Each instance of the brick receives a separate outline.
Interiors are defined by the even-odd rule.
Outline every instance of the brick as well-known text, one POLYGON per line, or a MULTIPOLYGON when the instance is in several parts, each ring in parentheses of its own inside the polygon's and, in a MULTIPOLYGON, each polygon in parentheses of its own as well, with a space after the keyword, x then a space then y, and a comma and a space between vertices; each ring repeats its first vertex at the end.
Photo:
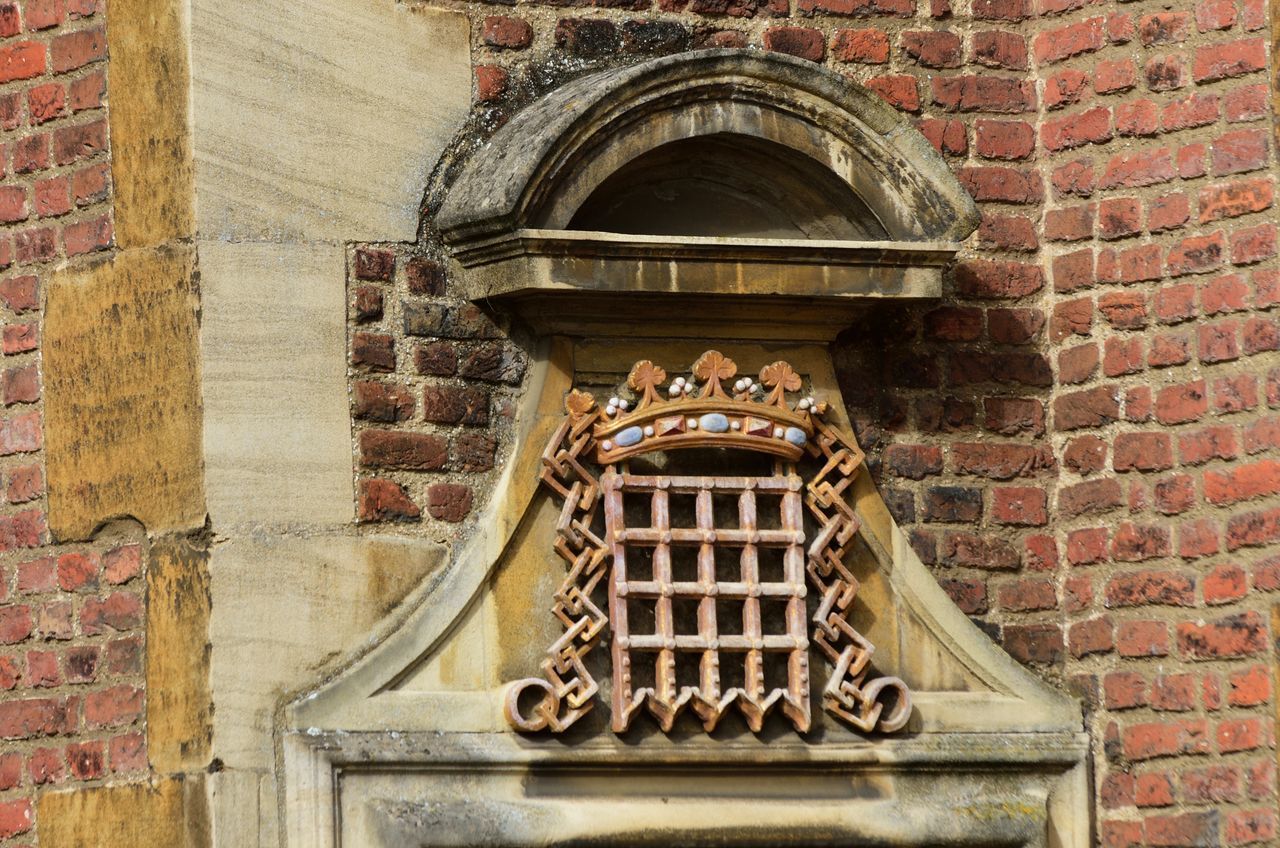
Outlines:
POLYGON ((986 75, 962 75, 946 77, 935 76, 930 81, 933 102, 945 110, 967 112, 973 111, 1011 114, 1033 111, 1036 101, 1034 88, 1029 82, 986 75))
POLYGON ((1172 549, 1170 531, 1162 526, 1144 526, 1136 525, 1131 522, 1122 522, 1113 534, 1111 544, 1111 558, 1120 562, 1138 562, 1170 555, 1172 549))
POLYGON ((1122 490, 1119 482, 1110 478, 1083 482, 1060 489, 1058 496, 1058 511, 1065 519, 1088 514, 1105 513, 1123 504, 1122 490))
POLYGON ((770 28, 765 31, 763 41, 766 49, 791 55, 814 62, 821 62, 825 55, 825 38, 820 30, 804 27, 784 26, 770 28))
POLYGON ((1224 831, 1226 844, 1232 846, 1274 841, 1277 831, 1276 813, 1265 809, 1252 810, 1227 813, 1224 831))
POLYGON ((448 339, 481 339, 498 337, 501 332, 489 317, 475 304, 450 305, 407 300, 402 303, 404 330, 407 335, 432 337, 448 339))
POLYGON ((105 74, 101 71, 84 75, 70 82, 67 89, 67 104, 73 113, 101 107, 106 88, 105 74))
POLYGON ((1044 489, 1029 487, 1003 487, 993 490, 992 512, 995 523, 1018 526, 1042 526, 1047 524, 1047 496, 1044 489))
POLYGON ((473 496, 470 487, 464 485, 448 483, 440 483, 429 486, 427 492, 428 500, 427 509, 432 518, 452 522, 462 521, 471 510, 473 496))
POLYGON ((839 62, 857 62, 867 64, 883 64, 888 61, 890 48, 888 37, 883 31, 876 29, 842 29, 837 31, 832 43, 832 55, 839 62))
POLYGON ((1032 42, 1032 52, 1039 63, 1052 63, 1099 49, 1105 44, 1104 27, 1105 18, 1095 17, 1083 21, 1055 29, 1037 33, 1032 42))
MULTIPOLYGON (((1226 565, 1215 567, 1203 580, 1203 588, 1206 605, 1216 605, 1235 602, 1248 593, 1248 582, 1246 572, 1238 566, 1226 565)), ((1210 523, 1206 520, 1200 523, 1210 523)), ((1216 548, 1209 555, 1216 552, 1216 548)))
POLYGON ((1010 32, 987 30, 973 33, 971 37, 971 58, 975 63, 989 67, 1013 70, 1025 70, 1029 67, 1026 40, 1022 35, 1010 32))
POLYGON ((457 435, 451 440, 450 455, 450 466, 455 470, 471 473, 491 470, 494 466, 496 447, 496 440, 489 434, 482 432, 465 432, 457 435))
POLYGON ((1234 26, 1236 19, 1236 12, 1235 3, 1230 0, 1202 0, 1195 5, 1194 12, 1198 32, 1208 32, 1229 29, 1234 26))
POLYGON ((1063 462, 1071 470, 1084 477, 1102 470, 1105 466, 1107 454, 1107 443, 1096 436, 1080 436, 1069 441, 1066 445, 1063 455, 1063 462))
POLYGON ((388 423, 409 420, 413 416, 416 406, 414 397, 407 387, 397 384, 388 384, 370 381, 356 381, 353 386, 354 403, 353 414, 356 419, 388 423))
POLYGON ((1142 338, 1134 338, 1124 339, 1112 337, 1106 340, 1102 362, 1104 375, 1108 377, 1115 377, 1139 372, 1145 367, 1144 358, 1144 347, 1142 338))
POLYGON ((891 106, 910 113, 919 113, 921 106, 920 95, 916 78, 909 75, 885 75, 866 80, 865 85, 869 90, 877 94, 891 106))
POLYGON ((1280 461, 1265 459, 1257 462, 1235 466, 1228 469, 1207 471, 1204 475, 1204 494, 1207 501, 1216 505, 1228 505, 1255 498, 1280 493, 1280 461))
POLYGON ((26 41, 0 47, 0 83, 32 78, 41 75, 46 69, 46 50, 44 45, 37 42, 26 41))
POLYGON ((1116 93, 1128 90, 1136 86, 1137 82, 1137 69, 1132 59, 1127 59, 1120 60, 1105 60, 1097 63, 1094 72, 1094 90, 1100 94, 1116 93))
POLYGON ((141 717, 143 708, 143 690, 127 684, 118 684, 107 689, 86 695, 84 701, 84 716, 86 725, 91 728, 118 727, 130 725, 141 717))
POLYGON ((358 488, 358 520, 362 522, 397 521, 409 521, 418 519, 422 511, 409 497, 405 490, 393 481, 373 478, 360 480, 358 488))
POLYGON ((57 698, 27 698, 0 703, 0 739, 28 739, 65 733, 74 729, 76 720, 75 712, 76 702, 57 698))
POLYGON ((939 580, 940 585, 960 610, 967 615, 979 615, 985 613, 988 608, 986 584, 979 580, 965 580, 949 578, 944 578, 939 580))
POLYGON ((1016 550, 1003 539, 979 536, 971 533, 959 532, 948 532, 944 538, 942 548, 942 561, 948 565, 964 566, 992 570, 1011 570, 1019 567, 1020 559, 1016 550))
POLYGON ((430 376, 442 376, 447 377, 456 375, 458 365, 456 349, 452 343, 440 341, 419 345, 415 350, 414 358, 415 368, 418 373, 430 376))
POLYGON ((1054 72, 1046 78, 1044 100, 1045 106, 1050 110, 1059 109, 1080 102, 1089 92, 1090 77, 1078 69, 1069 68, 1054 72))
POLYGON ((1104 189, 1112 189, 1122 187, 1136 188, 1166 182, 1174 178, 1175 174, 1171 152, 1166 147, 1154 150, 1146 150, 1131 154, 1120 154, 1109 160, 1099 186, 1104 189))
POLYGON ((982 494, 979 490, 953 486, 940 486, 927 489, 924 494, 923 505, 923 517, 926 522, 975 522, 982 516, 982 494))
POLYGON ((362 323, 381 320, 384 310, 384 300, 382 290, 376 286, 361 286, 356 288, 354 295, 353 312, 356 321, 362 323))
POLYGON ((1068 632, 1068 642, 1072 656, 1078 659, 1087 655, 1107 653, 1114 649, 1113 631, 1112 622, 1108 616, 1100 616, 1072 624, 1068 632))
POLYGON ((63 242, 67 256, 72 257, 108 248, 112 242, 112 224, 110 215, 104 215, 98 218, 65 225, 63 232, 63 242))
POLYGON ((107 628, 116 631, 122 632, 134 629, 140 626, 143 616, 142 604, 138 596, 131 592, 120 591, 103 598, 88 597, 81 608, 80 627, 83 634, 91 636, 107 632, 107 628))
POLYGON ((1189 383, 1163 388, 1156 395, 1156 416, 1160 423, 1168 425, 1184 423, 1199 419, 1208 409, 1205 380, 1198 380, 1189 383))
POLYGON ((1064 640, 1061 627, 1051 624, 1010 625, 1003 627, 1003 646, 1010 655, 1021 662, 1031 664, 1054 664, 1061 661, 1064 649, 1064 640))
POLYGON ((1117 472, 1132 471, 1141 471, 1146 472, 1167 469, 1173 465, 1173 452, 1171 435, 1164 433, 1128 433, 1118 435, 1114 441, 1113 467, 1117 472))
POLYGON ((3 328, 3 354, 11 355, 37 349, 39 334, 38 325, 31 323, 7 323, 3 328))
POLYGON ((1231 236, 1231 260, 1233 264, 1241 265, 1263 261, 1277 254, 1277 228, 1271 224, 1264 224, 1259 226, 1234 232, 1231 236))
POLYGON ((976 200, 1022 204, 1030 204, 1039 203, 1043 196, 1043 187, 1038 175, 1010 168, 992 167, 966 167, 961 169, 958 175, 962 184, 976 200))
POLYGON ((557 23, 554 33, 555 46, 579 57, 600 57, 616 54, 621 46, 621 36, 615 24, 610 20, 582 18, 562 18, 557 23))
POLYGON ((901 34, 901 44, 904 53, 921 66, 933 68, 960 68, 962 43, 959 35, 946 31, 908 31, 901 34))
POLYGON ((1242 87, 1227 93, 1224 97, 1223 105, 1226 121, 1235 123, 1250 121, 1265 117, 1268 108, 1267 103, 1268 93, 1266 84, 1261 84, 1242 87))
POLYGON ((1099 387, 1094 389, 1059 395, 1054 401, 1054 417, 1056 429, 1060 431, 1084 428, 1096 428, 1119 419, 1119 404, 1117 392, 1113 387, 1099 387))
POLYGON ((1086 197, 1092 194, 1096 186, 1096 177, 1092 164, 1085 161, 1077 161, 1065 164, 1054 169, 1051 175, 1051 180, 1055 191, 1060 195, 1072 195, 1086 197))
POLYGON ((1192 179, 1203 176, 1207 173, 1205 162, 1207 147, 1201 143, 1185 145, 1177 150, 1177 174, 1183 179, 1192 179))
POLYGON ((985 427, 990 431, 1009 436, 1025 433, 1032 435, 1041 435, 1044 431, 1044 407, 1040 400, 992 397, 984 399, 985 427))
POLYGON ((1280 349, 1280 322, 1266 318, 1254 317, 1245 321, 1243 329, 1243 352, 1248 355, 1280 349))
POLYGON ((1095 281, 1095 257, 1092 249, 1085 249, 1059 256, 1052 261, 1052 269, 1054 290, 1063 293, 1091 286, 1095 281))
POLYGON ((1233 360, 1239 358, 1239 323, 1233 320, 1200 325, 1197 329, 1197 341, 1198 355, 1201 362, 1212 363, 1233 360))
POLYGON ((1147 320, 1146 298, 1144 293, 1140 291, 1115 292, 1104 295, 1097 300, 1097 308, 1111 326, 1117 329, 1139 329, 1146 326, 1147 320))
POLYGON ((1195 93, 1185 97, 1173 100, 1165 104, 1160 116, 1160 129, 1164 132, 1175 132, 1210 125, 1218 120, 1220 105, 1218 96, 1195 93))
POLYGON ((1078 206, 1055 209, 1046 212, 1044 223, 1045 238, 1052 241, 1076 241, 1091 238, 1093 234, 1096 206, 1092 204, 1083 204, 1078 206))
POLYGON ((479 345, 469 351, 459 362, 458 371, 460 376, 477 380, 515 385, 521 382, 527 367, 527 358, 524 353, 512 345, 500 343, 488 343, 479 345))
POLYGON ((1268 143, 1266 134, 1258 130, 1247 129, 1229 132, 1218 138, 1211 146, 1212 174, 1217 177, 1256 170, 1265 166, 1268 159, 1268 143))
POLYGON ((1244 427, 1243 438, 1244 449, 1247 454, 1254 454, 1265 451, 1274 450, 1280 451, 1280 416, 1273 415, 1254 422, 1244 427))
POLYGON ((1243 75, 1266 69, 1266 52, 1265 43, 1262 38, 1254 38, 1203 46, 1196 49, 1194 63, 1194 78, 1197 83, 1204 83, 1243 75))
POLYGON ((1271 181, 1266 179, 1250 179, 1212 185, 1201 189, 1198 200, 1200 223, 1206 223, 1261 211, 1271 207, 1274 199, 1273 187, 1271 181))
POLYGON ((1016 477, 1031 476, 1054 467, 1053 455, 1045 446, 1019 444, 959 443, 953 445, 951 451, 951 467, 956 474, 974 475, 996 480, 1008 480, 1016 477))
POLYGON ((1027 296, 1041 290, 1044 282, 1041 270, 1036 265, 1024 263, 1000 261, 972 260, 961 263, 956 270, 956 289, 964 296, 976 298, 1014 298, 1027 296))
POLYGON ((1051 151, 1059 151, 1068 150, 1088 144, 1102 144, 1112 139, 1111 112, 1107 107, 1096 107, 1079 113, 1045 121, 1040 128, 1040 140, 1051 151))
POLYGON ((1141 202, 1135 198, 1110 198, 1098 204, 1099 235, 1105 239, 1116 239, 1138 234, 1141 230, 1141 202))
POLYGON ((976 20, 1018 22, 1031 16, 1031 5, 1029 0, 973 0, 972 7, 972 15, 976 20))
POLYGON ((482 39, 485 45, 497 49, 524 49, 533 42, 533 28, 525 19, 504 16, 492 15, 484 18, 482 25, 482 39))
POLYGON ((353 365, 370 371, 383 372, 394 371, 396 363, 393 337, 385 334, 358 332, 353 335, 351 360, 353 365))
POLYGON ((66 755, 72 777, 81 780, 92 780, 100 777, 104 774, 105 747, 101 741, 92 741, 83 743, 73 743, 67 746, 66 755))
POLYGON ((1068 385, 1082 383, 1093 377, 1097 370, 1100 360, 1097 344, 1091 342, 1060 351, 1058 357, 1058 379, 1060 383, 1068 385))
POLYGON ((884 464, 890 473, 898 477, 919 480, 925 477, 941 473, 943 465, 941 448, 935 446, 894 444, 886 448, 883 457, 884 464))
POLYGON ((1055 304, 1050 326, 1050 341, 1059 342, 1073 335, 1088 336, 1092 328, 1093 305, 1091 298, 1082 298, 1070 301, 1061 301, 1055 304))
POLYGON ((443 439, 436 435, 382 430, 364 430, 359 433, 361 464, 366 467, 424 471, 442 470, 447 462, 447 445, 443 439))
POLYGON ((76 126, 63 127, 54 131, 52 144, 54 161, 61 166, 93 156, 104 151, 106 147, 107 133, 106 121, 100 120, 76 126))
POLYGON ((106 39, 104 30, 99 27, 60 35, 52 39, 49 48, 50 62, 55 73, 65 73, 106 57, 106 39))
POLYGON ((477 388, 463 388, 452 386, 428 385, 423 392, 423 418, 428 422, 444 424, 460 424, 474 426, 482 426, 488 423, 490 399, 488 391, 477 388))
POLYGON ((1024 612, 1054 609, 1057 605, 1056 594, 1052 581, 1046 579, 1016 580, 1015 582, 1001 585, 998 595, 1000 606, 1007 610, 1024 612))
MULTIPOLYGON (((1124 755, 1131 760, 1140 761, 1159 757, 1207 753, 1209 749, 1208 726, 1204 719, 1185 719, 1163 722, 1140 723, 1125 728, 1122 735, 1124 755)), ((1172 845, 1201 844, 1196 843, 1167 842, 1158 844, 1172 845)))
POLYGON ((1183 771, 1181 783, 1183 795, 1188 803, 1197 804, 1231 803, 1239 799, 1241 776, 1238 767, 1227 765, 1213 765, 1205 768, 1183 771))
POLYGON ((137 733, 127 733, 110 739, 108 744, 110 767, 112 772, 116 774, 127 773, 145 773, 148 768, 148 760, 144 735, 137 733))
POLYGON ((1179 55, 1163 55, 1150 58, 1145 64, 1143 71, 1146 84, 1148 89, 1154 92, 1161 92, 1174 90, 1184 87, 1189 83, 1189 73, 1184 59, 1179 55))
POLYGON ((1189 465, 1199 465, 1214 459, 1234 459, 1238 454, 1238 447, 1234 429, 1218 426, 1185 433, 1179 435, 1179 454, 1181 463, 1189 465))
POLYGON ((1168 807, 1174 804, 1172 779, 1168 776, 1163 774, 1144 774, 1137 777, 1135 795, 1135 805, 1141 808, 1160 807, 1168 807))
POLYGON ((1201 287, 1201 297, 1202 309, 1207 316, 1220 313, 1241 311, 1247 308, 1249 291, 1243 275, 1234 273, 1224 275, 1207 282, 1201 287))
POLYGON ((1267 627, 1257 612, 1250 611, 1206 622, 1183 621, 1177 625, 1179 648, 1183 655, 1191 659, 1215 659, 1248 656, 1267 649, 1267 627))
MULTIPOLYGON (((681 24, 671 21, 633 20, 622 23, 622 50, 635 53, 673 53, 688 49, 691 38, 689 30, 681 24)), ((648 6, 648 0, 634 0, 636 6, 643 8, 648 6)))
POLYGON ((31 800, 26 798, 21 798, 0 803, 0 839, 8 838, 29 832, 34 827, 34 811, 31 800))
POLYGON ((1108 608, 1154 605, 1189 607, 1195 605, 1195 580, 1185 574, 1154 570, 1144 570, 1114 575, 1107 585, 1106 604, 1108 608))
POLYGON ((1117 137, 1142 137, 1155 135, 1159 127, 1160 119, 1160 109, 1154 101, 1147 99, 1140 99, 1117 105, 1114 109, 1114 132, 1117 137))
MULTIPOLYGON (((918 123, 918 128, 921 132, 939 152, 945 155, 961 156, 966 154, 968 149, 967 128, 963 121, 947 119, 928 119, 918 123)), ((1034 242, 1034 231, 1030 237, 1034 242)), ((984 216, 984 226, 986 223, 986 216, 984 216)))
POLYGON ((507 92, 509 79, 508 72, 499 65, 477 65, 474 70, 477 102, 488 103, 501 99, 507 92))
POLYGON ((445 293, 446 287, 446 273, 442 264, 434 260, 421 257, 412 257, 404 264, 405 278, 409 290, 412 294, 437 296, 445 293))
POLYGON ((57 560, 58 582, 60 589, 67 592, 82 591, 92 591, 97 589, 100 560, 96 554, 69 553, 60 555, 57 560))
POLYGON ((991 341, 996 344, 1023 345, 1035 339, 1039 334, 1045 323, 1044 313, 1037 309, 997 309, 988 309, 987 316, 988 334, 991 341))
POLYGON ((1103 687, 1106 709, 1117 710, 1130 709, 1147 705, 1148 700, 1147 683, 1144 677, 1137 672, 1122 671, 1108 673, 1103 680, 1103 687))
POLYGON ((1029 158, 1035 151, 1035 130, 1030 124, 1020 121, 979 120, 976 124, 975 146, 979 155, 985 158, 1004 160, 1016 160, 1029 158))
POLYGON ((108 551, 102 558, 104 578, 112 585, 118 585, 126 583, 141 573, 141 550, 139 545, 125 545, 108 551))

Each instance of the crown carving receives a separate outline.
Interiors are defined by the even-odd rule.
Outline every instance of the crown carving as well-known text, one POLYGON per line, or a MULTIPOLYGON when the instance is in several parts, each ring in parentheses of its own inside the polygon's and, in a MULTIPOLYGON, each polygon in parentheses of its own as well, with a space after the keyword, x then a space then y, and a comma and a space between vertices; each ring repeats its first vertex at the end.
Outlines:
POLYGON ((770 453, 795 462, 801 458, 814 434, 814 418, 824 414, 827 407, 810 396, 799 396, 803 381, 791 365, 781 360, 762 367, 757 377, 738 376, 737 364, 714 349, 699 356, 689 377, 677 376, 668 383, 666 370, 648 360, 641 360, 632 367, 626 385, 635 395, 634 401, 616 395, 600 410, 591 394, 574 390, 565 402, 570 415, 579 419, 598 412, 592 431, 598 464, 605 465, 647 452, 702 447, 737 448, 770 453))

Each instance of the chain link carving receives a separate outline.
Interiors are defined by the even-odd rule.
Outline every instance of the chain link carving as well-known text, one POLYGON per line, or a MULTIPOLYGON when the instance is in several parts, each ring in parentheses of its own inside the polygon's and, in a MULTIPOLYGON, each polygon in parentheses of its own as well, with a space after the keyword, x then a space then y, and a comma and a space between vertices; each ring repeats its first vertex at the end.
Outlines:
MULTIPOLYGON (((737 382, 731 398, 719 383, 736 375, 735 364, 712 350, 695 364, 694 377, 705 383, 700 397, 691 398, 692 384, 678 377, 667 392, 673 400, 663 403, 656 388, 667 378, 664 371, 646 360, 636 364, 627 384, 642 397, 635 413, 627 414, 628 404, 614 397, 603 411, 589 393, 573 390, 566 399, 567 415, 543 453, 540 480, 563 499, 554 548, 570 567, 551 608, 565 628, 541 664, 543 676, 515 681, 506 690, 505 718, 517 731, 563 731, 592 709, 599 686, 584 663, 609 623, 609 616, 590 600, 593 592, 610 573, 611 550, 593 530, 603 498, 601 482, 586 463, 593 461, 610 467, 638 451, 719 445, 769 452, 793 461, 807 452, 824 464, 807 486, 805 503, 820 527, 806 554, 805 572, 821 599, 814 617, 814 642, 835 669, 823 692, 824 709, 864 732, 893 732, 905 726, 912 710, 910 690, 899 677, 873 677, 870 662, 875 647, 848 621, 860 583, 843 563, 862 524, 847 496, 865 456, 853 439, 822 420, 827 405, 803 397, 793 411, 786 401, 786 393, 798 391, 802 381, 785 361, 762 368, 759 380, 771 390, 763 402, 754 400, 762 386, 745 377, 737 382), (542 697, 526 716, 519 700, 528 689, 538 689, 542 697)), ((793 717, 802 733, 808 725, 807 691, 802 712, 793 717)))
POLYGON ((814 642, 835 668, 823 693, 824 709, 863 731, 893 732, 903 727, 912 712, 909 687, 897 677, 870 677, 869 663, 875 647, 849 623, 848 617, 860 583, 843 563, 861 523, 845 494, 865 456, 856 443, 838 430, 815 417, 815 436, 809 451, 826 462, 820 471, 807 485, 806 505, 821 527, 808 550, 807 572, 811 583, 822 598, 814 617, 814 642), (883 698, 891 690, 897 694, 891 711, 885 715, 883 698))
POLYGON ((556 594, 552 612, 564 624, 565 632, 551 645, 541 666, 544 677, 523 679, 508 685, 504 712, 509 723, 518 730, 532 732, 548 729, 558 734, 591 710, 599 686, 584 664, 586 656, 597 644, 609 618, 590 599, 597 585, 608 573, 606 545, 591 529, 597 515, 601 492, 598 478, 584 465, 581 457, 593 447, 592 429, 601 415, 590 395, 574 390, 565 401, 569 413, 543 452, 540 480, 563 498, 563 507, 557 524, 555 550, 569 564, 569 571, 556 594), (520 712, 519 698, 528 688, 542 689, 542 698, 527 717, 520 712))

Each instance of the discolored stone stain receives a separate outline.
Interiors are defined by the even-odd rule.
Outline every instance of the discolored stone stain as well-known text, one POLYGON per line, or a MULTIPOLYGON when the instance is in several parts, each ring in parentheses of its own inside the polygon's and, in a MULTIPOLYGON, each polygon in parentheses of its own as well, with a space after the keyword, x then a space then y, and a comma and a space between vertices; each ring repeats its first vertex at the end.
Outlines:
POLYGON ((44 348, 45 416, 50 533, 59 541, 88 538, 103 522, 125 515, 138 519, 152 533, 199 528, 204 522, 196 294, 193 288, 195 254, 190 246, 124 251, 108 262, 57 272, 49 279, 44 348))
POLYGON ((433 556, 424 563, 407 564, 404 547, 372 544, 365 548, 365 569, 367 573, 366 594, 377 618, 384 616, 398 606, 413 589, 444 565, 446 552, 442 549, 432 549, 433 556))
POLYGON ((38 839, 42 848, 115 848, 119 846, 198 846, 211 844, 210 818, 203 775, 155 779, 149 783, 86 787, 66 791, 42 793, 37 804, 38 839))
POLYGON ((211 648, 209 630, 211 600, 207 545, 181 536, 158 540, 152 545, 147 572, 147 716, 148 752, 153 767, 162 773, 204 768, 211 758, 213 702, 210 681, 211 648))

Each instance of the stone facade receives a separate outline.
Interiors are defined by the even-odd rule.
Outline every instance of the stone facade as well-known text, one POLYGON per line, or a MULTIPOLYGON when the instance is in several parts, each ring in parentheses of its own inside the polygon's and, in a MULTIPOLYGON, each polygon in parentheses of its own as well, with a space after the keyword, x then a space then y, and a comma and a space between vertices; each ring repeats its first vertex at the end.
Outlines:
POLYGON ((277 844, 274 715, 394 627, 398 602, 436 573, 449 548, 483 533, 478 517, 518 443, 513 411, 529 380, 528 334, 471 306, 455 286, 434 217, 467 156, 534 98, 588 72, 700 47, 750 47, 796 55, 848 75, 912 118, 978 202, 983 221, 934 303, 881 305, 835 344, 840 385, 884 500, 953 601, 1011 655, 1087 705, 1097 838, 1104 846, 1277 844, 1274 593, 1280 590, 1280 265, 1276 262, 1273 13, 1261 0, 1204 0, 1187 4, 920 0, 511 4, 254 3, 23 0, 0 4, 0 256, 5 355, 0 430, 0 845, 153 844, 277 844), (349 37, 380 57, 376 70, 348 57, 349 37), (409 557, 404 539, 431 545, 432 556, 409 557))

